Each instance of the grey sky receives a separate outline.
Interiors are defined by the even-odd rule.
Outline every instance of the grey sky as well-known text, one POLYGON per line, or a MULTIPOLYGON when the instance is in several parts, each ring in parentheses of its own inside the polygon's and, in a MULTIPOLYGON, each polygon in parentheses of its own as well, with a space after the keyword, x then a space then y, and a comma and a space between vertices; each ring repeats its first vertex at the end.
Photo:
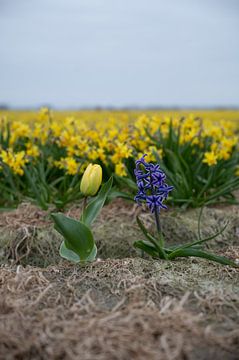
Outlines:
POLYGON ((222 106, 239 105, 239 0, 119 0, 0 0, 0 27, 1 45, 0 68, 0 103, 6 103, 15 106, 38 106, 42 104, 50 104, 57 108, 101 105, 126 106, 132 105, 145 106, 149 105, 168 106, 172 105, 183 106, 222 106))

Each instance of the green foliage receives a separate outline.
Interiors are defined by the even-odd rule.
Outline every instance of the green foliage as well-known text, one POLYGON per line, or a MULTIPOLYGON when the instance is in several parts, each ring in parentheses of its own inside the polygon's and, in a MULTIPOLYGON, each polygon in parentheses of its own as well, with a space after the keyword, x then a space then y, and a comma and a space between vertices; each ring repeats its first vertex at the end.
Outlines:
POLYGON ((113 181, 113 180, 112 176, 101 188, 98 194, 95 198, 92 199, 83 212, 80 220, 88 226, 91 226, 92 223, 98 215, 102 208, 111 189, 113 181))
MULTIPOLYGON (((155 159, 167 176, 167 184, 175 186, 169 198, 169 202, 174 205, 184 206, 182 208, 193 207, 200 207, 206 204, 221 203, 238 204, 235 195, 235 190, 239 189, 239 177, 236 173, 236 169, 239 163, 239 153, 234 145, 230 158, 226 160, 220 159, 214 166, 209 166, 203 162, 205 152, 210 150, 213 138, 199 138, 203 145, 203 151, 199 144, 192 145, 192 141, 181 143, 181 138, 180 127, 175 129, 171 122, 169 125, 169 130, 167 136, 163 135, 159 129, 155 134, 151 134, 148 128, 144 129, 151 142, 151 145, 154 146, 153 155, 155 159), (157 149, 162 149, 162 157, 160 157, 157 149)), ((135 178, 132 173, 132 169, 127 168, 128 172, 128 178, 122 178, 118 177, 117 181, 121 188, 129 188, 134 194, 136 191, 135 178)), ((130 162, 128 158, 127 165, 132 163, 132 157, 130 162)))
POLYGON ((55 224, 55 228, 64 238, 64 244, 66 248, 72 251, 78 255, 80 259, 80 261, 84 261, 88 258, 92 251, 94 246, 94 241, 92 233, 89 227, 84 224, 83 222, 75 220, 64 215, 60 213, 56 214, 51 215, 53 219, 55 224))
POLYGON ((175 245, 172 247, 165 247, 164 243, 162 240, 162 235, 157 237, 156 237, 149 233, 139 218, 137 216, 137 222, 141 230, 145 236, 146 240, 137 241, 134 243, 134 247, 139 249, 148 254, 154 258, 159 258, 165 260, 173 260, 180 257, 186 257, 191 256, 204 258, 224 265, 229 265, 235 267, 239 266, 235 262, 225 257, 216 255, 203 250, 203 244, 213 239, 222 233, 225 229, 227 225, 224 226, 221 230, 214 234, 206 238, 202 239, 200 237, 200 219, 201 215, 200 213, 199 222, 199 239, 195 241, 181 245, 175 245))
MULTIPOLYGON (((110 144, 109 149, 101 147, 100 142, 94 144, 94 138, 90 143, 91 149, 103 150, 106 156, 104 160, 96 157, 96 162, 102 166, 104 181, 113 174, 116 187, 110 198, 121 197, 132 200, 136 191, 134 173, 134 159, 141 151, 145 143, 144 152, 151 152, 166 174, 169 184, 175 187, 169 200, 174 205, 186 207, 199 207, 207 203, 215 203, 224 202, 232 204, 238 203, 234 194, 239 187, 239 161, 238 145, 233 144, 233 137, 238 139, 238 130, 234 129, 230 134, 224 125, 214 124, 214 130, 219 129, 221 135, 205 134, 206 122, 198 118, 182 118, 177 122, 174 117, 171 121, 164 122, 163 117, 154 122, 154 126, 150 126, 154 118, 149 116, 146 122, 136 126, 137 121, 128 124, 129 136, 125 141, 127 149, 125 155, 120 156, 118 160, 127 172, 123 177, 116 175, 116 163, 112 161, 112 156, 117 155, 117 146, 112 150, 113 143, 107 133, 102 132, 102 137, 106 136, 110 144), (216 144, 220 151, 220 137, 224 140, 231 142, 228 148, 229 158, 218 157, 216 164, 210 166, 203 162, 205 153, 211 150, 211 146, 216 144), (186 131, 192 131, 194 135, 190 139, 185 138, 186 131)), ((61 142, 61 135, 54 134, 54 129, 51 116, 48 112, 43 123, 48 122, 46 136, 42 140, 40 134, 34 135, 35 124, 27 125, 29 131, 17 134, 19 130, 11 121, 0 119, 0 151, 24 152, 25 163, 20 166, 25 174, 19 174, 7 165, 8 161, 4 162, 0 155, 0 189, 1 193, 0 206, 4 207, 15 206, 23 200, 28 199, 34 202, 43 209, 47 209, 53 205, 57 209, 62 210, 70 203, 81 199, 80 183, 81 177, 80 170, 81 164, 90 161, 83 150, 79 150, 71 156, 69 155, 70 145, 61 142), (75 175, 67 170, 67 166, 62 163, 69 157, 80 166, 75 175), (28 145, 37 147, 39 155, 28 155, 28 145)), ((74 122, 70 125, 71 132, 67 132, 69 126, 68 121, 64 130, 68 136, 74 133, 80 135, 74 122)))
POLYGON ((81 258, 75 251, 69 249, 66 245, 65 241, 64 240, 61 244, 59 254, 60 252, 61 257, 62 257, 69 261, 76 263, 85 262, 90 262, 94 261, 97 254, 97 248, 95 244, 89 256, 87 257, 83 260, 81 258))
POLYGON ((232 155, 228 160, 219 160, 215 166, 209 166, 203 162, 203 158, 205 150, 210 150, 211 138, 204 138, 204 151, 198 145, 192 146, 191 141, 183 144, 180 143, 180 130, 175 131, 171 122, 169 126, 169 133, 167 137, 162 136, 160 129, 154 138, 148 133, 148 134, 154 141, 157 148, 163 148, 163 156, 162 160, 159 158, 158 153, 154 151, 155 158, 165 172, 169 183, 175 187, 172 193, 172 202, 173 204, 195 207, 200 207, 207 203, 211 203, 219 202, 222 197, 227 203, 237 203, 233 192, 239 188, 239 177, 235 175, 236 166, 239 162, 238 152, 235 150, 232 155))
POLYGON ((60 210, 64 209, 66 205, 74 201, 81 200, 83 196, 80 191, 80 176, 81 175, 77 174, 73 176, 67 174, 63 174, 60 170, 52 169, 46 164, 40 160, 35 164, 26 166, 24 170, 24 177, 28 186, 25 192, 25 196, 33 202, 34 202, 43 209, 46 210, 48 209, 50 205, 54 205, 56 209, 60 210))
POLYGON ((82 213, 80 221, 75 220, 64 215, 60 213, 52 214, 52 217, 55 225, 55 229, 65 238, 61 245, 60 250, 60 255, 64 258, 72 262, 77 263, 81 262, 94 261, 97 254, 97 248, 90 227, 92 223, 96 218, 99 214, 106 201, 107 197, 110 193, 113 181, 112 176, 101 188, 97 196, 93 198, 85 208, 82 213))

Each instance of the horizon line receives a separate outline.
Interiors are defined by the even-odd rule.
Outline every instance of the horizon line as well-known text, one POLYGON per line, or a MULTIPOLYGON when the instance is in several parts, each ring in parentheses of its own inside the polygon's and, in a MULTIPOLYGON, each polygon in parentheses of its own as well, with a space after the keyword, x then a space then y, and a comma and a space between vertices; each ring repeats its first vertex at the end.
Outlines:
POLYGON ((100 111, 109 110, 114 110, 118 111, 123 110, 239 110, 239 105, 199 105, 201 106, 195 105, 170 105, 172 106, 166 105, 144 105, 146 106, 140 105, 127 105, 119 106, 109 105, 105 106, 101 105, 83 106, 85 105, 79 106, 69 106, 59 107, 45 103, 41 104, 32 106, 28 105, 20 106, 15 106, 4 104, 0 104, 0 111, 6 111, 10 110, 21 111, 31 111, 38 110, 42 108, 48 108, 52 110, 61 111, 73 111, 96 110, 100 111))

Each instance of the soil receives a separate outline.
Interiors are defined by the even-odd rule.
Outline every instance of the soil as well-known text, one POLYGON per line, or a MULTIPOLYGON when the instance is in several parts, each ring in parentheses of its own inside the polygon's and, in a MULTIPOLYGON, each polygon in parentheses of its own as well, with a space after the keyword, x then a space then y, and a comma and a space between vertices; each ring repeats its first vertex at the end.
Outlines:
MULTIPOLYGON (((139 253, 132 246, 134 241, 143 238, 135 221, 135 216, 140 210, 140 217, 148 228, 154 230, 153 220, 147 212, 121 200, 117 200, 106 206, 95 223, 93 229, 98 249, 98 261, 85 265, 73 265, 61 259, 58 252, 62 238, 53 228, 49 213, 40 210, 29 204, 23 204, 15 211, 0 213, 0 360, 38 359, 125 360, 131 359, 174 360, 238 360, 239 349, 239 270, 200 259, 188 258, 170 262, 141 258, 139 253)), ((233 259, 239 259, 239 207, 229 206, 221 208, 204 208, 200 232, 204 235, 212 234, 228 222, 226 231, 210 243, 210 248, 216 253, 224 254, 233 259)), ((167 243, 180 243, 197 238, 199 210, 190 210, 186 212, 172 211, 164 213, 161 218, 161 225, 167 243)), ((74 206, 66 212, 75 218, 79 217, 81 207, 74 206)))

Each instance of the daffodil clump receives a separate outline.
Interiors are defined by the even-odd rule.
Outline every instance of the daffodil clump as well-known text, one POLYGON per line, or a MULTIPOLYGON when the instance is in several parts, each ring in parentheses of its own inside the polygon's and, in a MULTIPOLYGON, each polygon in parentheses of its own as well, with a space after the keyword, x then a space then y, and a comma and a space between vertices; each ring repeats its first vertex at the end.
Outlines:
POLYGON ((91 163, 102 165, 104 180, 115 175, 115 184, 134 195, 131 190, 136 191, 133 185, 134 179, 133 166, 134 160, 147 153, 149 162, 159 162, 167 175, 170 183, 175 189, 170 200, 180 205, 198 206, 208 201, 217 201, 222 198, 233 201, 233 192, 239 185, 238 141, 239 137, 239 112, 234 111, 193 113, 185 112, 146 111, 143 115, 140 111, 103 111, 57 112, 53 114, 49 109, 41 109, 39 113, 25 112, 0 112, 0 168, 1 188, 5 192, 0 201, 2 206, 19 200, 23 197, 35 198, 41 206, 46 207, 52 203, 60 207, 81 197, 80 180, 85 169, 91 163), (179 185, 175 186, 174 181, 179 185))

